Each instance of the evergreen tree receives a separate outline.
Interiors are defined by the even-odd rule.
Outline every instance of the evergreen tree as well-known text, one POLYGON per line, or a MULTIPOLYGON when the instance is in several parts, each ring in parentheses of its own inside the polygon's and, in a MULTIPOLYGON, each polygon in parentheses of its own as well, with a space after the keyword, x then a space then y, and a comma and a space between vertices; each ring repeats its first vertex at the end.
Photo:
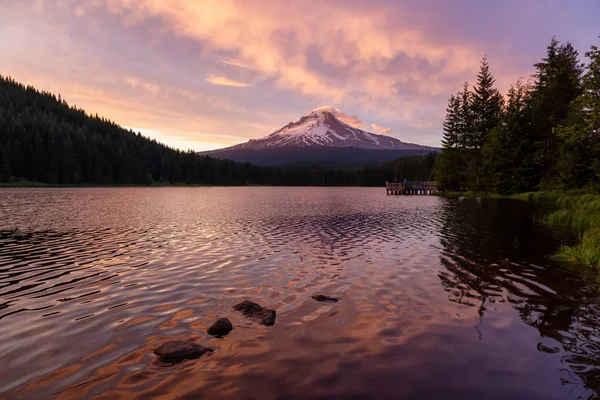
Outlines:
POLYGON ((533 126, 536 137, 536 161, 539 167, 537 179, 539 183, 554 188, 557 183, 559 174, 557 168, 560 152, 559 139, 556 129, 559 125, 564 124, 568 116, 570 105, 581 93, 581 77, 583 70, 583 66, 578 59, 578 53, 569 42, 562 44, 554 37, 547 49, 546 57, 534 65, 537 71, 534 77, 536 79, 534 92, 532 98, 532 110, 533 126))
POLYGON ((446 117, 443 123, 443 129, 442 148, 454 148, 459 146, 460 116, 461 104, 459 96, 458 94, 450 97, 446 111, 446 117))
POLYGON ((14 141, 14 145, 12 149, 11 156, 12 175, 15 176, 20 177, 24 176, 24 157, 21 142, 17 135, 17 139, 14 141))
POLYGON ((463 85, 463 90, 459 93, 460 101, 460 113, 459 124, 460 128, 458 133, 460 147, 464 149, 469 149, 473 148, 473 114, 471 105, 472 99, 472 92, 469 91, 469 85, 467 81, 463 85))
POLYGON ((519 80, 509 91, 506 108, 498 90, 494 88, 494 79, 490 73, 487 58, 483 58, 477 80, 472 92, 465 86, 459 95, 450 99, 445 122, 442 154, 437 158, 436 175, 445 189, 489 190, 502 193, 510 193, 537 190, 544 186, 554 190, 559 187, 576 188, 595 186, 600 189, 600 51, 594 45, 586 55, 591 60, 586 70, 578 60, 578 53, 570 43, 562 44, 553 38, 547 49, 546 57, 537 64, 534 85, 524 84, 519 80))
POLYGON ((534 170, 533 158, 535 151, 534 139, 531 134, 531 125, 529 115, 529 99, 531 92, 531 87, 519 80, 508 91, 508 100, 504 114, 504 120, 492 130, 484 147, 484 170, 489 181, 488 189, 494 192, 505 194, 528 191, 532 188, 528 178, 534 170))
POLYGON ((441 187, 451 190, 460 190, 461 188, 463 171, 462 158, 461 154, 464 150, 464 139, 462 138, 463 122, 461 118, 461 93, 451 96, 448 102, 446 117, 443 123, 443 129, 442 150, 437 163, 435 176, 441 187))
POLYGON ((494 87, 495 79, 490 73, 488 61, 485 55, 480 63, 480 71, 477 77, 477 82, 470 97, 470 127, 467 137, 467 146, 469 150, 467 156, 467 183, 470 189, 475 190, 482 190, 486 189, 487 180, 483 163, 483 155, 481 151, 488 140, 490 134, 502 121, 503 100, 499 91, 494 87))
POLYGON ((0 153, 1 157, 0 162, 0 182, 7 183, 11 181, 11 177, 10 154, 10 146, 8 145, 0 148, 0 153))
POLYGON ((480 63, 480 71, 477 77, 477 83, 474 87, 471 97, 471 102, 472 122, 473 126, 471 131, 469 147, 481 149, 484 145, 490 132, 499 125, 502 120, 503 100, 502 96, 498 90, 494 87, 495 81, 489 70, 489 64, 485 55, 480 63))
POLYGON ((471 190, 475 188, 469 184, 471 180, 470 177, 476 174, 475 167, 473 160, 477 157, 480 150, 475 147, 473 138, 474 134, 473 115, 473 111, 471 106, 473 94, 469 89, 469 84, 465 81, 460 97, 461 110, 460 115, 460 124, 459 139, 460 147, 456 154, 457 159, 455 162, 458 166, 456 169, 460 190, 466 189, 471 190))
POLYGON ((582 92, 571 104, 567 121, 556 130, 561 146, 558 166, 562 185, 568 188, 580 188, 591 184, 598 185, 600 181, 600 51, 595 45, 585 54, 590 60, 585 73, 582 78, 582 92))

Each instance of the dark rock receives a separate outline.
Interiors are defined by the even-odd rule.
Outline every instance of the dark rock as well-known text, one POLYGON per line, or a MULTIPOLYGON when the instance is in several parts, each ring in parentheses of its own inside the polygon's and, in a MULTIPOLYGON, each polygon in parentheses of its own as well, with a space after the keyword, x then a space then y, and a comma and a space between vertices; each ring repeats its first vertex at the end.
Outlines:
POLYGON ((252 302, 248 300, 246 300, 238 304, 233 307, 235 310, 243 312, 244 315, 251 318, 261 324, 268 326, 274 325, 276 316, 276 311, 272 309, 265 308, 256 303, 252 302))
POLYGON ((230 321, 226 318, 219 318, 213 325, 207 329, 207 333, 211 335, 218 336, 223 336, 229 333, 233 328, 233 327, 230 321))
POLYGON ((316 295, 311 297, 313 298, 313 299, 320 302, 336 302, 340 301, 336 298, 323 295, 316 295))
POLYGON ((165 343, 153 351, 158 356, 161 362, 172 364, 178 363, 186 359, 197 359, 207 352, 211 352, 215 350, 196 343, 192 341, 170 341, 165 343))

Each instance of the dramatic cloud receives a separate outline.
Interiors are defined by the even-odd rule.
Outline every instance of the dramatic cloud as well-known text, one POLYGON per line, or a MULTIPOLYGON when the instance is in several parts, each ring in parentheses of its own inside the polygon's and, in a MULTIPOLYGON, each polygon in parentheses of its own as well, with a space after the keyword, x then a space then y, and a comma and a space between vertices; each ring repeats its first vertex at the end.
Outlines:
POLYGON ((474 82, 480 58, 487 53, 498 87, 504 92, 516 78, 530 76, 533 64, 542 57, 551 36, 573 41, 582 53, 597 41, 597 17, 600 13, 600 3, 595 0, 582 0, 570 5, 558 0, 508 0, 503 2, 420 0, 396 2, 385 0, 343 0, 317 1, 221 0, 3 0, 0 6, 0 72, 43 89, 54 90, 92 112, 101 112, 120 123, 153 132, 179 146, 184 140, 195 148, 225 146, 267 134, 321 104, 331 104, 340 119, 353 126, 423 144, 439 145, 447 97, 458 90, 464 81, 474 82))

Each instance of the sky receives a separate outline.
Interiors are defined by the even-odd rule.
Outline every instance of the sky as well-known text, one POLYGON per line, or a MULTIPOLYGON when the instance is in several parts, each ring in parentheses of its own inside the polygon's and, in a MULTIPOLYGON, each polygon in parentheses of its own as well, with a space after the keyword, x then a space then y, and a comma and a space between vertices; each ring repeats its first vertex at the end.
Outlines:
POLYGON ((600 45, 600 0, 489 0, 363 0, 211 0, 0 0, 0 73, 37 88, 60 94, 67 102, 182 150, 208 150, 228 146, 265 136, 319 107, 326 107, 348 124, 376 133, 390 135, 406 142, 438 146, 448 96, 460 90, 464 82, 474 83, 481 57, 486 54, 499 89, 504 93, 518 77, 528 78, 554 35, 561 41, 571 41, 582 55, 592 45, 600 45))

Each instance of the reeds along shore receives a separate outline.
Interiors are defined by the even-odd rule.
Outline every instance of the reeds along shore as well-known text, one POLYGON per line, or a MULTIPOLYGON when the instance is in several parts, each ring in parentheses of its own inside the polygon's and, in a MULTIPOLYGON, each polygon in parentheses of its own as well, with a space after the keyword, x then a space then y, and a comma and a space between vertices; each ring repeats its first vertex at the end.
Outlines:
MULTIPOLYGON (((557 254, 558 258, 569 261, 573 261, 595 267, 600 269, 600 195, 596 194, 575 195, 573 194, 552 194, 545 197, 553 200, 559 209, 548 214, 543 218, 543 222, 549 225, 562 226, 566 226, 582 231, 580 242, 577 246, 562 246, 557 254)), ((543 200, 544 195, 540 196, 543 200)))

